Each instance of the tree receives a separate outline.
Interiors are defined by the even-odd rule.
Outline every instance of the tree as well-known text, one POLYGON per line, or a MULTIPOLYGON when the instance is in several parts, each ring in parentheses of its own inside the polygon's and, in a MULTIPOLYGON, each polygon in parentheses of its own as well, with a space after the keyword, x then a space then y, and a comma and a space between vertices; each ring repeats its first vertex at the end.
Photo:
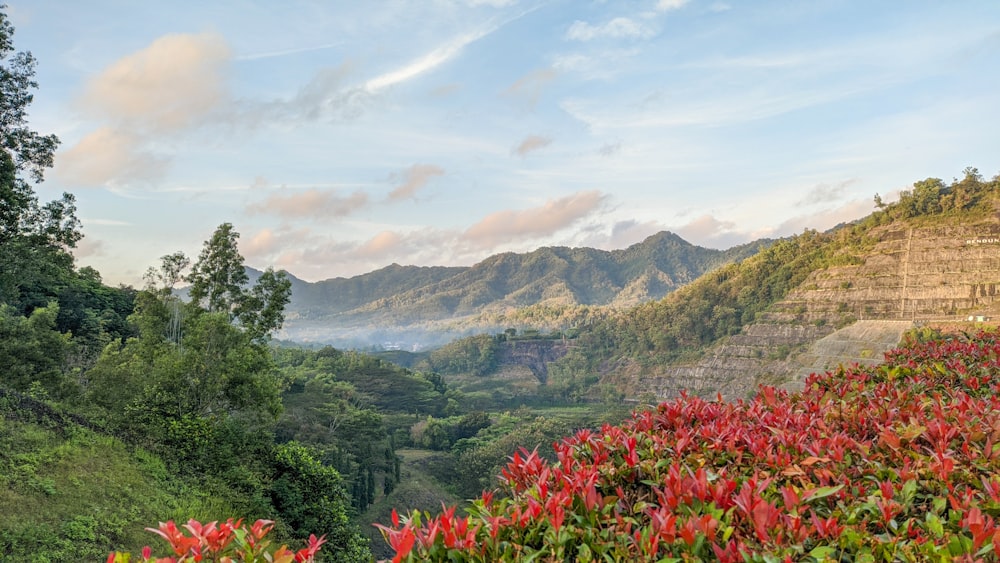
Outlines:
POLYGON ((75 201, 72 195, 64 193, 61 199, 44 204, 40 204, 31 186, 21 175, 27 173, 34 182, 42 182, 44 170, 52 166, 54 152, 60 141, 55 135, 41 135, 27 126, 27 109, 33 99, 32 92, 38 85, 34 78, 36 61, 29 52, 14 52, 13 39, 14 30, 4 11, 6 5, 0 5, 0 301, 13 305, 21 314, 28 314, 33 308, 45 306, 54 293, 51 287, 60 274, 72 268, 72 257, 67 251, 81 238, 80 225, 75 215, 75 201), (43 286, 42 299, 24 300, 24 287, 43 286))
POLYGON ((43 136, 27 127, 26 120, 27 107, 34 100, 31 91, 39 86, 34 79, 36 61, 30 52, 14 52, 13 41, 14 30, 5 13, 6 5, 0 5, 0 143, 8 154, 14 156, 13 160, 18 170, 28 170, 36 182, 42 181, 44 169, 52 166, 54 149, 60 144, 58 138, 54 135, 43 136))
POLYGON ((255 285, 246 293, 236 311, 237 317, 251 339, 256 341, 268 339, 269 335, 281 327, 284 319, 284 308, 290 300, 291 290, 291 283, 283 272, 274 272, 273 268, 268 268, 260 277, 255 285))
POLYGON ((49 395, 57 397, 72 393, 62 375, 64 359, 69 347, 68 338, 56 331, 55 326, 59 308, 54 302, 48 306, 36 308, 29 317, 12 314, 8 306, 0 304, 0 365, 4 366, 0 378, 0 382, 21 391, 27 391, 34 385, 40 385, 49 395))
POLYGON ((184 309, 181 300, 173 294, 174 286, 184 278, 182 272, 191 264, 189 259, 183 252, 179 251, 162 257, 160 269, 150 267, 144 275, 147 293, 158 298, 169 316, 165 329, 167 338, 173 342, 179 344, 182 336, 181 329, 184 309))
POLYGON ((189 294, 193 302, 201 304, 210 312, 225 312, 235 318, 234 314, 244 297, 244 288, 249 282, 244 266, 244 260, 236 248, 239 235, 230 223, 224 223, 218 227, 209 240, 205 242, 203 249, 187 278, 191 285, 189 294))
POLYGON ((253 341, 264 341, 276 330, 282 326, 284 318, 283 311, 290 299, 292 285, 283 272, 275 272, 271 267, 264 272, 254 286, 248 288, 249 280, 244 264, 244 260, 237 247, 238 234, 230 223, 222 223, 205 244, 187 279, 191 283, 190 296, 193 302, 203 306, 210 312, 227 313, 232 321, 237 321, 253 341))
POLYGON ((185 279, 182 273, 190 264, 190 259, 182 252, 179 251, 174 253, 161 257, 161 265, 159 269, 152 268, 151 266, 143 276, 147 285, 147 289, 157 293, 171 294, 176 284, 185 279))

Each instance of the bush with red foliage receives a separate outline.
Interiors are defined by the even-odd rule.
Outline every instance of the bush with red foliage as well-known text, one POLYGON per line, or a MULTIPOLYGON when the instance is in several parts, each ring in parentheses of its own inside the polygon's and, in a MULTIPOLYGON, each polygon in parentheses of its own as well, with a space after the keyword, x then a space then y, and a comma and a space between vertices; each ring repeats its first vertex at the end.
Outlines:
POLYGON ((886 363, 877 367, 855 366, 809 377, 804 392, 793 394, 763 386, 755 399, 730 403, 684 396, 646 412, 638 412, 625 424, 581 431, 554 445, 558 462, 549 463, 534 452, 518 451, 503 471, 503 494, 484 493, 461 518, 450 508, 437 515, 415 512, 379 528, 396 553, 392 561, 699 561, 1000 561, 1000 333, 982 333, 903 347, 886 354, 886 363))
MULTIPOLYGON (((231 518, 224 523, 212 522, 204 524, 192 519, 179 528, 173 521, 161 522, 158 528, 146 528, 158 535, 168 543, 174 555, 160 558, 154 556, 150 547, 143 548, 140 561, 144 563, 192 563, 201 562, 240 563, 312 563, 326 538, 310 535, 307 546, 295 552, 283 545, 275 549, 271 548, 271 542, 266 537, 274 527, 274 522, 260 519, 247 528, 240 519, 234 522, 231 518)), ((126 552, 111 552, 106 563, 130 563, 133 559, 131 554, 126 552)))

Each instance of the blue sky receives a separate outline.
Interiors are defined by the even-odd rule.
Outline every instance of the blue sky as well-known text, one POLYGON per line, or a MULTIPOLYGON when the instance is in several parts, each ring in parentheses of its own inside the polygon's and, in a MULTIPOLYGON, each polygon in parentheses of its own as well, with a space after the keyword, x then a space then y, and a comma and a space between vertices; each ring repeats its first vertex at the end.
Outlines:
POLYGON ((222 221, 235 224, 248 265, 281 267, 306 280, 358 275, 390 264, 470 265, 492 254, 555 245, 623 248, 661 230, 672 230, 693 243, 714 248, 828 227, 869 213, 875 192, 888 197, 924 177, 951 179, 973 165, 988 179, 1000 171, 1000 2, 648 0, 643 1, 519 0, 129 2, 122 0, 8 0, 16 46, 37 56, 39 86, 30 118, 35 129, 62 138, 55 166, 37 191, 47 200, 66 190, 76 194, 85 237, 77 251, 78 264, 96 266, 107 282, 139 284, 142 271, 176 249, 196 257, 203 242, 222 221))

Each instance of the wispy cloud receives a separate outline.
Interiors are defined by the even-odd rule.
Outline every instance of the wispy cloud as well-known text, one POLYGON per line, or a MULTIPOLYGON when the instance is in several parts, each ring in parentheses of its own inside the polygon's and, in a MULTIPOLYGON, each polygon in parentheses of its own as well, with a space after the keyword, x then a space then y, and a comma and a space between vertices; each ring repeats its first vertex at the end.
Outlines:
POLYGON ((83 237, 72 250, 73 256, 78 259, 106 255, 107 246, 105 242, 91 237, 83 237))
POLYGON ((525 157, 528 153, 539 150, 552 144, 552 139, 547 137, 536 135, 530 135, 512 149, 512 154, 522 157, 525 157))
POLYGON ((234 57, 238 61, 253 61, 261 59, 265 59, 292 55, 329 49, 342 45, 343 44, 339 42, 320 45, 264 52, 241 55, 234 57))
POLYGON ((842 223, 850 222, 870 214, 874 209, 874 203, 872 199, 849 201, 833 208, 823 210, 790 218, 784 221, 774 228, 772 236, 786 236, 799 233, 806 229, 826 230, 842 223))
POLYGON ((596 224, 582 231, 576 242, 577 245, 608 250, 622 249, 639 242, 654 234, 668 229, 660 223, 655 221, 639 221, 631 219, 615 222, 610 225, 596 224))
POLYGON ((731 246, 729 242, 733 239, 739 240, 743 238, 742 234, 734 232, 738 226, 734 222, 720 219, 710 214, 705 214, 694 219, 686 224, 676 228, 674 232, 686 240, 695 244, 718 247, 731 246))
POLYGON ((111 187, 141 183, 154 182, 164 176, 169 165, 169 159, 147 152, 144 148, 143 139, 137 135, 108 127, 102 127, 85 136, 73 146, 59 153, 54 173, 62 181, 80 186, 93 187, 111 187))
POLYGON ((577 74, 588 80, 610 80, 621 74, 629 61, 642 53, 641 49, 633 48, 616 48, 612 49, 602 49, 595 52, 585 54, 581 53, 568 53, 555 55, 552 59, 552 66, 560 72, 577 74))
POLYGON ((618 17, 600 25, 593 25, 580 20, 575 21, 566 32, 565 39, 585 42, 602 38, 619 39, 623 38, 638 39, 647 39, 656 35, 656 30, 645 24, 626 17, 618 17))
POLYGON ((623 147, 622 143, 620 142, 608 143, 601 146, 597 151, 599 155, 606 157, 610 157, 620 153, 623 147))
POLYGON ((812 187, 804 197, 795 204, 798 206, 806 206, 821 203, 826 203, 838 201, 846 195, 846 191, 849 186, 857 182, 857 178, 836 183, 832 185, 824 183, 818 184, 812 187))
POLYGON ((597 190, 579 192, 562 198, 549 201, 539 207, 522 210, 505 210, 492 213, 465 231, 463 238, 474 246, 484 248, 492 248, 499 244, 519 239, 546 236, 568 227, 599 209, 607 197, 597 190))
POLYGON ((534 108, 537 104, 544 90, 555 80, 557 73, 553 68, 544 68, 534 70, 523 76, 513 83, 503 94, 509 97, 523 100, 529 108, 534 108))
POLYGON ((289 194, 282 192, 273 194, 262 202, 247 206, 247 212, 253 214, 272 214, 287 218, 311 218, 344 217, 366 206, 369 201, 368 195, 362 191, 357 191, 345 197, 332 190, 309 189, 302 192, 289 194))
POLYGON ((466 46, 488 35, 499 27, 494 25, 472 32, 463 34, 425 54, 412 62, 402 67, 383 74, 369 80, 364 85, 364 89, 369 92, 374 93, 394 85, 413 79, 446 63, 459 55, 466 46))
POLYGON ((660 12, 664 12, 678 9, 682 7, 687 4, 689 0, 658 0, 657 4, 655 9, 660 12))
POLYGON ((393 175, 394 179, 400 182, 398 186, 390 192, 388 199, 391 201, 396 201, 413 198, 419 190, 426 186, 430 179, 436 176, 444 175, 445 171, 440 167, 428 164, 416 164, 398 173, 393 175))
POLYGON ((359 246, 356 251, 356 255, 362 259, 375 259, 393 255, 398 252, 405 242, 404 237, 396 232, 388 231, 382 231, 359 246))
POLYGON ((93 225, 117 227, 130 227, 134 225, 132 222, 109 219, 98 219, 84 218, 80 220, 87 225, 93 225))

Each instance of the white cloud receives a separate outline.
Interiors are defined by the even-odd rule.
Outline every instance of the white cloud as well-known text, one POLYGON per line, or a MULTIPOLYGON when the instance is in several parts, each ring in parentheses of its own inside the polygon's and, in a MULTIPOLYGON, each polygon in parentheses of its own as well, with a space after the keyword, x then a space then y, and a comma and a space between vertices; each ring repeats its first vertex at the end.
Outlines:
POLYGON ((281 57, 315 51, 330 49, 341 45, 343 43, 338 42, 306 47, 292 48, 288 49, 242 55, 236 56, 234 60, 245 61, 251 61, 270 58, 281 57))
POLYGON ((490 6, 496 8, 500 8, 516 4, 519 0, 466 0, 468 5, 475 7, 483 5, 490 6))
POLYGON ((552 68, 544 68, 532 71, 515 81, 504 93, 508 96, 523 99, 529 108, 534 108, 537 104, 543 92, 553 81, 557 75, 556 71, 552 68))
POLYGON ((447 43, 429 52, 412 62, 402 67, 378 76, 367 81, 364 85, 364 89, 369 92, 374 93, 394 85, 413 79, 442 65, 459 55, 466 46, 486 36, 495 31, 496 27, 492 27, 460 35, 447 43))
POLYGON ((331 217, 344 217, 368 205, 368 197, 366 193, 358 191, 346 196, 341 196, 336 190, 323 190, 314 188, 297 193, 288 194, 285 190, 271 195, 262 202, 247 206, 247 212, 254 214, 272 214, 287 218, 312 218, 321 219, 331 217))
POLYGON ((105 242, 91 237, 83 237, 72 250, 73 256, 78 259, 100 256, 105 256, 107 252, 107 246, 105 242))
POLYGON ((657 11, 664 12, 678 9, 682 7, 687 4, 689 0, 658 0, 655 8, 657 11))
POLYGON ((826 183, 821 183, 814 186, 808 192, 796 205, 801 206, 806 206, 821 203, 827 203, 839 200, 846 194, 847 187, 857 182, 856 178, 831 185, 826 183))
POLYGON ((565 34, 566 39, 580 41, 588 41, 600 38, 610 38, 614 39, 625 38, 646 39, 656 35, 656 31, 648 26, 626 17, 617 17, 602 25, 592 25, 586 22, 578 20, 573 23, 565 34))
POLYGON ((393 253, 398 253, 405 244, 405 240, 403 236, 395 232, 389 231, 381 231, 373 237, 362 244, 356 249, 356 253, 359 258, 368 259, 375 259, 393 255, 393 253))

